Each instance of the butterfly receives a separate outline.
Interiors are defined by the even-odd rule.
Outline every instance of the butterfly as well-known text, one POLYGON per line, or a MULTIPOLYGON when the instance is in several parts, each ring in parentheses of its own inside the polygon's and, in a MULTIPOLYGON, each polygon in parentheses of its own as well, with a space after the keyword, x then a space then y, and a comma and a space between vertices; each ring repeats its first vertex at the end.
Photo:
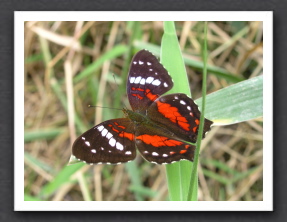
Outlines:
MULTIPOLYGON (((200 112, 197 106, 192 99, 185 94, 181 93, 170 94, 161 96, 173 87, 173 82, 171 77, 163 66, 152 53, 146 50, 141 50, 135 54, 131 62, 127 82, 127 95, 132 110, 124 109, 125 118, 112 119, 103 122, 97 125, 85 132, 75 140, 72 149, 72 155, 79 160, 91 164, 118 164, 128 162, 136 158, 136 148, 144 159, 152 163, 161 164, 167 164, 182 160, 186 160, 193 161, 194 156, 195 146, 186 142, 196 143, 200 119, 200 112)), ((203 135, 210 130, 212 121, 205 119, 203 135)))

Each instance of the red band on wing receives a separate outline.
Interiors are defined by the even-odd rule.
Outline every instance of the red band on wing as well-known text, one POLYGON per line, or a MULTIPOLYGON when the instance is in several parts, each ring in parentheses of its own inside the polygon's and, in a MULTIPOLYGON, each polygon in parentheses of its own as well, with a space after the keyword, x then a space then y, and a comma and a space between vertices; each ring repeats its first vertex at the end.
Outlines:
POLYGON ((137 97, 141 100, 144 98, 138 94, 133 94, 131 95, 137 97))
POLYGON ((108 126, 112 128, 111 129, 117 133, 121 132, 120 131, 114 128, 113 125, 109 124, 108 126))
MULTIPOLYGON (((119 131, 118 129, 114 128, 112 124, 107 125, 112 128, 111 129, 115 132, 118 133, 119 136, 122 137, 126 138, 132 141, 134 140, 134 134, 130 133, 127 133, 123 131, 119 131)), ((120 125, 116 122, 113 123, 116 125, 118 125, 116 126, 123 129, 127 128, 125 127, 120 125)))
MULTIPOLYGON (((150 89, 145 89, 132 87, 131 89, 134 91, 144 92, 144 95, 151 101, 155 101, 159 96, 155 94, 152 94, 150 89)), ((143 98, 143 96, 142 96, 137 93, 135 93, 131 94, 131 95, 140 99, 141 101, 143 98)))
POLYGON ((183 154, 187 152, 187 150, 182 150, 181 149, 180 154, 183 154))
POLYGON ((126 129, 126 127, 119 125, 118 126, 119 128, 126 129))
POLYGON ((178 141, 169 139, 169 138, 161 136, 155 135, 149 135, 146 134, 138 136, 135 138, 138 139, 142 141, 147 144, 150 144, 155 147, 166 146, 177 146, 183 144, 183 142, 178 141))
POLYGON ((158 111, 163 115, 171 121, 177 124, 183 129, 187 131, 191 130, 189 129, 190 125, 188 123, 187 119, 184 117, 178 112, 178 108, 174 107, 167 103, 163 103, 159 101, 157 101, 158 111))
POLYGON ((144 91, 144 89, 132 87, 131 89, 135 91, 144 91))
POLYGON ((127 133, 123 131, 119 133, 119 136, 122 137, 126 138, 132 141, 134 140, 134 134, 130 133, 127 133))
POLYGON ((146 96, 149 100, 154 101, 158 98, 158 95, 154 94, 151 93, 150 89, 146 89, 145 92, 145 93, 146 96))

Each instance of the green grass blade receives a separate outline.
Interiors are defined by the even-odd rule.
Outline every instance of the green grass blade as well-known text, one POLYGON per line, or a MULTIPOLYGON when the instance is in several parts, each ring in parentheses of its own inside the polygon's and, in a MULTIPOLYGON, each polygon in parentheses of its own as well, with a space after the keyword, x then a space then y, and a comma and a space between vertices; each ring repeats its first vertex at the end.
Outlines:
MULTIPOLYGON (((232 124, 249 120, 259 118, 263 116, 263 76, 259 76, 238 83, 225 88, 208 95, 206 99, 206 112, 205 117, 213 121, 215 125, 225 125, 232 124)), ((202 98, 195 101, 201 107, 202 98)))
POLYGON ((61 128, 57 128, 59 129, 45 129, 29 130, 25 130, 24 137, 24 142, 30 142, 38 140, 47 140, 52 139, 63 133, 67 129, 61 128))
POLYGON ((142 186, 137 186, 131 185, 129 188, 130 191, 141 195, 145 197, 153 198, 157 196, 156 195, 158 194, 158 192, 142 186))
POLYGON ((47 198, 55 192, 61 186, 66 183, 72 182, 70 178, 72 175, 85 165, 84 163, 81 163, 73 165, 67 166, 66 166, 62 169, 54 179, 54 180, 50 182, 44 186, 40 193, 40 196, 47 198))
POLYGON ((33 165, 42 169, 42 170, 47 172, 51 174, 54 174, 55 172, 54 168, 44 162, 33 156, 29 153, 28 152, 24 152, 24 155, 25 163, 30 163, 28 164, 33 165))
MULTIPOLYGON (((190 95, 190 90, 185 68, 183 60, 178 42, 175 30, 174 23, 168 21, 164 23, 164 34, 162 39, 161 48, 161 62, 165 67, 168 71, 172 78, 174 82, 174 87, 168 93, 176 93, 180 92, 185 94, 190 95)), ((188 191, 191 172, 192 164, 190 161, 180 161, 180 162, 172 164, 167 165, 166 168, 168 184, 169 194, 170 200, 174 201, 177 200, 186 200, 187 195, 188 191)))
MULTIPOLYGON (((130 176, 132 186, 135 187, 142 187, 141 179, 140 174, 140 170, 139 172, 138 166, 137 166, 135 161, 132 161, 125 164, 125 167, 127 171, 130 176)), ((136 200, 140 201, 144 200, 142 194, 138 192, 135 192, 135 196, 136 200)))
POLYGON ((211 178, 221 183, 226 185, 229 184, 230 184, 230 178, 228 178, 212 171, 206 169, 202 169, 203 174, 207 177, 211 178))
POLYGON ((25 64, 33 63, 34 62, 43 61, 44 57, 43 59, 43 54, 41 53, 37 54, 35 54, 31 56, 26 58, 25 60, 25 64))
POLYGON ((211 171, 207 169, 202 169, 203 174, 207 177, 211 178, 225 185, 229 185, 235 183, 240 180, 242 180, 247 177, 251 175, 259 170, 261 170, 261 168, 259 165, 258 167, 254 167, 244 172, 240 173, 232 174, 227 176, 225 175, 221 175, 212 171, 211 171))
POLYGON ((206 160, 208 159, 202 159, 200 160, 201 164, 211 167, 215 167, 227 173, 234 174, 234 175, 239 174, 239 172, 229 167, 229 166, 222 162, 217 160, 210 159, 206 160))
POLYGON ((24 194, 24 201, 43 201, 39 198, 35 197, 28 194, 24 194))
POLYGON ((102 67, 103 63, 106 61, 111 60, 117 57, 126 53, 128 49, 128 47, 124 45, 118 45, 114 47, 109 51, 108 51, 100 57, 87 67, 80 73, 74 78, 74 83, 76 83, 83 79, 84 79, 94 74, 95 71, 102 67))
POLYGON ((239 174, 235 175, 234 176, 230 181, 230 183, 234 183, 247 177, 258 171, 262 169, 262 167, 260 166, 256 166, 258 167, 254 167, 246 171, 239 174))
POLYGON ((205 22, 204 29, 204 34, 203 55, 203 63, 204 63, 202 83, 202 105, 201 110, 200 123, 198 131, 198 136, 195 153, 194 156, 194 160, 191 177, 190 180, 190 188, 188 194, 188 200, 197 200, 197 196, 198 194, 194 188, 197 184, 198 182, 196 181, 198 177, 197 169, 199 161, 199 157, 201 141, 202 139, 205 115, 205 109, 206 89, 207 69, 207 22, 205 22))

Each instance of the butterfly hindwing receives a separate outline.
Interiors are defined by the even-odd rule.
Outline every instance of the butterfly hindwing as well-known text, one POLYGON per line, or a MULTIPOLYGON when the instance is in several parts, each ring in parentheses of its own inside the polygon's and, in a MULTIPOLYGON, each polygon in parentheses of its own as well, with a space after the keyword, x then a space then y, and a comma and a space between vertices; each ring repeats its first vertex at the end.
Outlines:
POLYGON ((136 145, 139 151, 144 158, 148 161, 153 163, 162 164, 170 163, 181 160, 185 159, 186 160, 193 161, 194 155, 195 146, 189 144, 177 139, 172 133, 166 133, 166 131, 161 131, 157 128, 155 128, 143 125, 137 126, 136 137, 136 145))
POLYGON ((97 163, 108 163, 115 164, 129 161, 134 159, 136 155, 134 140, 134 123, 130 120, 126 118, 122 118, 118 119, 114 119, 103 122, 95 126, 81 135, 73 144, 72 153, 76 158, 80 160, 90 164, 97 163))
POLYGON ((127 93, 130 104, 133 110, 137 112, 144 113, 149 106, 161 95, 170 90, 173 86, 173 82, 170 76, 167 71, 154 55, 148 51, 144 50, 140 50, 133 58, 130 66, 129 73, 127 83, 127 93))
MULTIPOLYGON (((192 99, 185 94, 181 93, 177 93, 175 94, 171 94, 159 97, 147 110, 147 114, 151 120, 163 126, 167 129, 174 133, 183 140, 188 141, 195 143, 197 139, 198 129, 200 121, 200 112, 197 106, 192 99)), ((203 135, 210 130, 210 127, 213 122, 205 118, 204 130, 203 135)))

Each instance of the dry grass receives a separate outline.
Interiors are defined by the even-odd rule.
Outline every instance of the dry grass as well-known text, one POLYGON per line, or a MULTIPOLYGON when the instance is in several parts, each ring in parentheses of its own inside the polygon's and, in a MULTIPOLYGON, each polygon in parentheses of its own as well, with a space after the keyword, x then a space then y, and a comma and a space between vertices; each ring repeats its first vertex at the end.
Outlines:
MULTIPOLYGON (((120 55, 111 60, 106 60, 86 78, 75 82, 75 77, 94 61, 99 60, 103 54, 122 44, 132 48, 134 43, 130 41, 133 32, 130 28, 131 23, 123 22, 26 22, 25 27, 25 133, 33 132, 41 133, 45 130, 46 134, 40 138, 27 139, 25 143, 25 194, 30 197, 35 197, 45 200, 140 200, 167 200, 168 194, 165 173, 165 167, 148 163, 138 156, 135 161, 135 165, 140 176, 140 184, 134 183, 130 169, 126 165, 110 166, 103 165, 93 166, 85 166, 73 175, 74 182, 70 182, 56 189, 52 196, 44 197, 40 195, 44 186, 53 180, 68 162, 71 152, 71 145, 78 135, 93 125, 107 119, 121 116, 121 113, 112 109, 87 109, 88 104, 118 108, 128 104, 125 93, 126 65, 130 63, 125 56, 120 55), (118 87, 114 82, 111 73, 115 74, 118 87), (75 115, 79 119, 79 123, 74 122, 75 115)), ((211 131, 203 141, 201 155, 202 164, 199 169, 199 200, 263 200, 262 156, 263 157, 262 143, 263 119, 221 127, 213 127, 211 131), (253 172, 231 183, 227 183, 221 178, 234 179, 237 174, 246 172, 256 167, 253 172), (209 163, 211 159, 224 164, 224 167, 209 163)), ((208 26, 208 40, 209 58, 208 63, 222 68, 243 78, 248 79, 262 74, 262 59, 263 55, 262 44, 262 22, 210 22, 208 26)), ((201 61, 201 41, 202 35, 199 22, 177 22, 176 26, 182 51, 196 61, 201 61)), ((160 45, 163 28, 162 22, 142 22, 140 40, 154 44, 160 45)), ((201 72, 187 66, 193 98, 201 97, 201 72)), ((208 75, 208 94, 232 84, 216 75, 208 75)))

